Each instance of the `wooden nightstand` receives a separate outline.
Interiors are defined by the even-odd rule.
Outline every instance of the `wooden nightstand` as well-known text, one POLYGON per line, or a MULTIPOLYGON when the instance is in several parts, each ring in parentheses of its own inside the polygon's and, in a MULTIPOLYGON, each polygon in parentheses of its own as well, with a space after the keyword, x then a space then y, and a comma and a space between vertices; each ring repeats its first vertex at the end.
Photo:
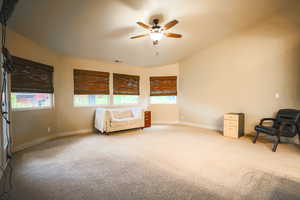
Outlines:
POLYGON ((151 111, 145 111, 144 114, 144 128, 152 127, 151 126, 151 111))
POLYGON ((245 118, 243 113, 229 113, 224 115, 224 126, 223 135, 227 137, 236 138, 236 139, 244 135, 244 118, 245 118))

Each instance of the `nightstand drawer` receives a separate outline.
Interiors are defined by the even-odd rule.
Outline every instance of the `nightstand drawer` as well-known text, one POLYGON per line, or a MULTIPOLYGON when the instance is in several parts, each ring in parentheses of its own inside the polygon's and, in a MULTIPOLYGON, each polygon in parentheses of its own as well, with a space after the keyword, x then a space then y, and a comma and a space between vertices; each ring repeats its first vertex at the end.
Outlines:
POLYGON ((238 115, 226 114, 224 116, 224 120, 238 120, 239 118, 239 116, 238 115))
POLYGON ((238 121, 236 120, 224 120, 224 127, 238 127, 238 121))
POLYGON ((151 111, 145 111, 144 114, 144 126, 145 128, 150 127, 151 127, 151 111))

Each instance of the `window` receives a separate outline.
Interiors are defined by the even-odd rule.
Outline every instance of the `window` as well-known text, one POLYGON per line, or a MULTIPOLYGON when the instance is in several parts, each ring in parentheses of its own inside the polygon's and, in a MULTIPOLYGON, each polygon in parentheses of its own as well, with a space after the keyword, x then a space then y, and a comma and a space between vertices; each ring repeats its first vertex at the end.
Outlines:
POLYGON ((52 105, 52 94, 46 93, 12 93, 11 96, 12 108, 15 109, 38 108, 50 108, 52 105))
POLYGON ((101 105, 105 105, 109 104, 109 95, 74 95, 74 105, 77 106, 92 106, 101 105))
POLYGON ((53 84, 53 74, 54 68, 51 66, 17 57, 13 57, 13 61, 15 70, 11 73, 11 100, 13 109, 35 109, 48 108, 52 107, 52 95, 54 91, 53 84))
POLYGON ((151 96, 150 99, 150 103, 153 104, 176 104, 176 98, 177 100, 176 96, 151 96))
POLYGON ((86 70, 75 69, 73 70, 74 82, 74 96, 73 103, 74 101, 74 106, 87 106, 108 105, 109 103, 109 73, 107 72, 94 71, 86 70))
POLYGON ((107 72, 94 71, 84 70, 75 69, 73 70, 74 82, 74 94, 77 95, 108 95, 109 93, 109 73, 107 72))
POLYGON ((161 77, 150 77, 150 96, 177 96, 177 76, 163 76, 161 77))
POLYGON ((153 104, 176 104, 177 94, 177 76, 163 76, 161 77, 150 77, 150 103, 153 104))
POLYGON ((139 95, 139 84, 140 78, 139 76, 122 74, 118 74, 114 73, 113 76, 113 94, 116 95, 139 95))
POLYGON ((114 94, 113 99, 114 104, 118 105, 123 104, 138 104, 139 102, 139 96, 137 95, 115 95, 114 94))
POLYGON ((139 102, 139 82, 140 78, 139 76, 122 74, 118 74, 114 73, 113 76, 113 103, 116 105, 136 104, 140 103, 139 102))
POLYGON ((11 76, 11 91, 17 93, 47 93, 49 94, 54 92, 53 83, 53 74, 54 68, 51 66, 24 59, 23 58, 13 57, 14 68, 15 68, 11 76))

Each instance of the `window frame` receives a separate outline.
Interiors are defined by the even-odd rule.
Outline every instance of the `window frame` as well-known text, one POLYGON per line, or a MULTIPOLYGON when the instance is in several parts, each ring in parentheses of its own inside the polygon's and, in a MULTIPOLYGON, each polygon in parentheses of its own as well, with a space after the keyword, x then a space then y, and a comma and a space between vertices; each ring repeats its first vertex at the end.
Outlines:
MULTIPOLYGON (((48 94, 50 97, 50 106, 42 107, 35 107, 19 108, 14 108, 12 105, 12 100, 11 102, 12 94, 15 93, 22 93, 20 92, 11 92, 10 95, 10 106, 13 112, 16 111, 29 111, 46 110, 51 110, 55 108, 54 93, 45 93, 48 94)), ((27 93, 30 94, 41 94, 39 93, 27 93)))
MULTIPOLYGON (((106 107, 111 105, 111 100, 110 96, 112 95, 108 94, 102 94, 104 95, 106 95, 108 99, 108 103, 106 104, 96 104, 90 105, 92 104, 88 105, 75 105, 75 96, 79 94, 73 94, 73 107, 77 108, 81 108, 82 106, 82 108, 87 107, 106 107)), ((101 95, 101 94, 94 94, 97 95, 101 95)), ((88 96, 88 94, 85 95, 88 96)))
POLYGON ((152 97, 168 97, 168 96, 164 96, 162 95, 160 96, 149 96, 149 104, 152 105, 177 105, 178 98, 177 100, 177 98, 178 96, 173 95, 175 96, 169 96, 170 97, 176 97, 176 102, 174 103, 152 103, 151 100, 152 97))
POLYGON ((14 56, 12 56, 13 61, 15 66, 15 70, 11 73, 11 81, 10 85, 11 89, 11 93, 48 93, 46 94, 54 93, 54 84, 53 80, 54 72, 54 67, 52 66, 40 63, 30 60, 14 56))
POLYGON ((112 98, 112 104, 110 105, 115 106, 133 106, 141 104, 140 103, 140 95, 123 95, 114 94, 110 95, 112 96, 111 100, 112 98), (114 96, 137 96, 138 100, 137 99, 137 103, 132 103, 120 104, 116 104, 114 100, 114 96))
POLYGON ((177 96, 178 84, 178 77, 176 76, 151 76, 149 77, 150 85, 150 96, 177 96))

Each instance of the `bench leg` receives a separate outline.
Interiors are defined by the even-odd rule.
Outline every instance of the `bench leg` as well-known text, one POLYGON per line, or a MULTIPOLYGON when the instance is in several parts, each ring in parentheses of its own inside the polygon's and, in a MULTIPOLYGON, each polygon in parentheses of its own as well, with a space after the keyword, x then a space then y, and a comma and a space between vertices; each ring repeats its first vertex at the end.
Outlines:
POLYGON ((254 138, 253 139, 253 144, 255 144, 260 132, 258 130, 254 138))

